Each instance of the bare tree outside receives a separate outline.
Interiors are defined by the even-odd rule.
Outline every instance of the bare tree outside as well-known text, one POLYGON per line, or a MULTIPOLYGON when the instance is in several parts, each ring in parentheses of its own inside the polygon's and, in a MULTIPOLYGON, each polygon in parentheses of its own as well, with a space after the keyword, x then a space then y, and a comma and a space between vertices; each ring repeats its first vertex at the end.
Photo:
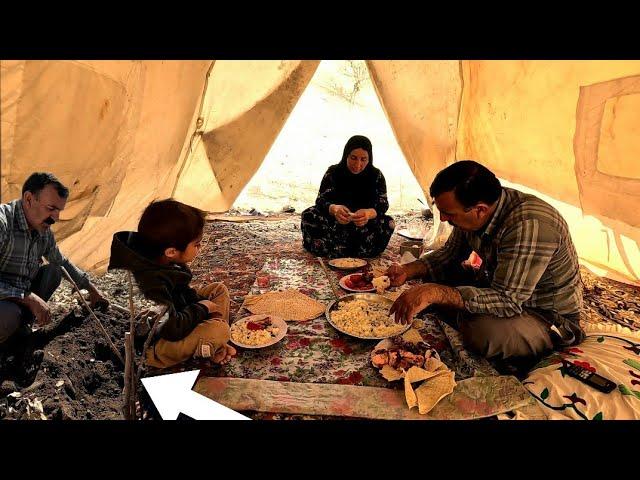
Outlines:
POLYGON ((333 80, 325 87, 328 92, 342 98, 351 104, 354 104, 358 94, 366 83, 370 81, 368 70, 363 60, 346 60, 340 68, 339 72, 343 78, 341 82, 333 80))

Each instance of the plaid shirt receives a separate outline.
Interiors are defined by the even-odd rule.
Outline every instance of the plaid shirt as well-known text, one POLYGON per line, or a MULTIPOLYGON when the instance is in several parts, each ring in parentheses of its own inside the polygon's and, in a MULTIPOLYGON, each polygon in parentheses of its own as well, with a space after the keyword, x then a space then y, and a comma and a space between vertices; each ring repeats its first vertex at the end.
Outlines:
POLYGON ((70 262, 59 250, 52 232, 49 228, 43 234, 30 230, 22 206, 22 200, 18 199, 6 204, 0 204, 0 300, 9 297, 23 298, 26 294, 30 293, 31 283, 43 263, 42 259, 43 255, 50 264, 63 266, 80 288, 89 288, 89 277, 70 262))
POLYGON ((477 232, 465 232, 456 227, 444 246, 420 257, 427 267, 427 281, 438 283, 449 283, 454 272, 460 272, 460 265, 474 250, 482 259, 482 265, 476 273, 475 286, 456 286, 464 301, 465 309, 472 313, 492 314, 501 317, 510 317, 522 313, 523 306, 556 312, 561 315, 578 314, 582 306, 582 288, 577 255, 566 222, 555 208, 536 197, 504 187, 492 218, 484 230, 477 232))

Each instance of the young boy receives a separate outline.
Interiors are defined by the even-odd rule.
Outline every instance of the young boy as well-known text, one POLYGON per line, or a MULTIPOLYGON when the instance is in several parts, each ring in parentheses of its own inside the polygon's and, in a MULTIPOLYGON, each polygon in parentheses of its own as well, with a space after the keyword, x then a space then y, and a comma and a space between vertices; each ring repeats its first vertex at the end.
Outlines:
POLYGON ((109 269, 125 269, 131 271, 142 293, 148 298, 161 306, 161 311, 167 310, 161 319, 151 346, 146 352, 147 364, 159 368, 170 367, 191 358, 208 358, 215 363, 227 363, 237 351, 227 344, 230 338, 229 319, 229 296, 227 288, 221 283, 212 283, 197 291, 188 286, 193 276, 186 264, 194 259, 199 250, 204 228, 204 212, 172 199, 151 202, 144 211, 139 222, 137 232, 118 232, 113 236, 109 269))

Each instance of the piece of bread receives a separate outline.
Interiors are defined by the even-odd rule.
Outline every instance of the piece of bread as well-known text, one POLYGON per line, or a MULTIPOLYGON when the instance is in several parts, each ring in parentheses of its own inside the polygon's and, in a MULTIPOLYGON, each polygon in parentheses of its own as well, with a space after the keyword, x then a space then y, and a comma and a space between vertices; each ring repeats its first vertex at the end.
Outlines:
POLYGON ((383 294, 386 289, 389 288, 390 284, 390 280, 388 276, 384 275, 383 276, 377 277, 372 280, 372 283, 378 294, 383 294))

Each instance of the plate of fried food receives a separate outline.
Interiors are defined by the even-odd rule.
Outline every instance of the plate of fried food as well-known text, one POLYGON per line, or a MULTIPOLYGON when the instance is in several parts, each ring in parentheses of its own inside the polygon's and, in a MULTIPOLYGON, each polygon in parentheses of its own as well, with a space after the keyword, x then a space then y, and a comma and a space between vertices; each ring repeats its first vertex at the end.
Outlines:
POLYGON ((326 317, 329 323, 338 331, 357 338, 369 340, 379 340, 401 334, 411 327, 410 323, 405 325, 395 322, 393 317, 388 314, 393 301, 383 296, 371 293, 355 293, 343 296, 329 304, 326 311, 326 317))
POLYGON ((338 258, 330 260, 328 264, 334 268, 341 270, 354 270, 365 266, 368 264, 367 260, 356 258, 347 257, 345 258, 338 258))
POLYGON ((235 322, 231 325, 231 342, 240 347, 250 349, 256 349, 268 347, 280 341, 287 334, 287 324, 282 318, 272 315, 259 314, 245 317, 235 322))

